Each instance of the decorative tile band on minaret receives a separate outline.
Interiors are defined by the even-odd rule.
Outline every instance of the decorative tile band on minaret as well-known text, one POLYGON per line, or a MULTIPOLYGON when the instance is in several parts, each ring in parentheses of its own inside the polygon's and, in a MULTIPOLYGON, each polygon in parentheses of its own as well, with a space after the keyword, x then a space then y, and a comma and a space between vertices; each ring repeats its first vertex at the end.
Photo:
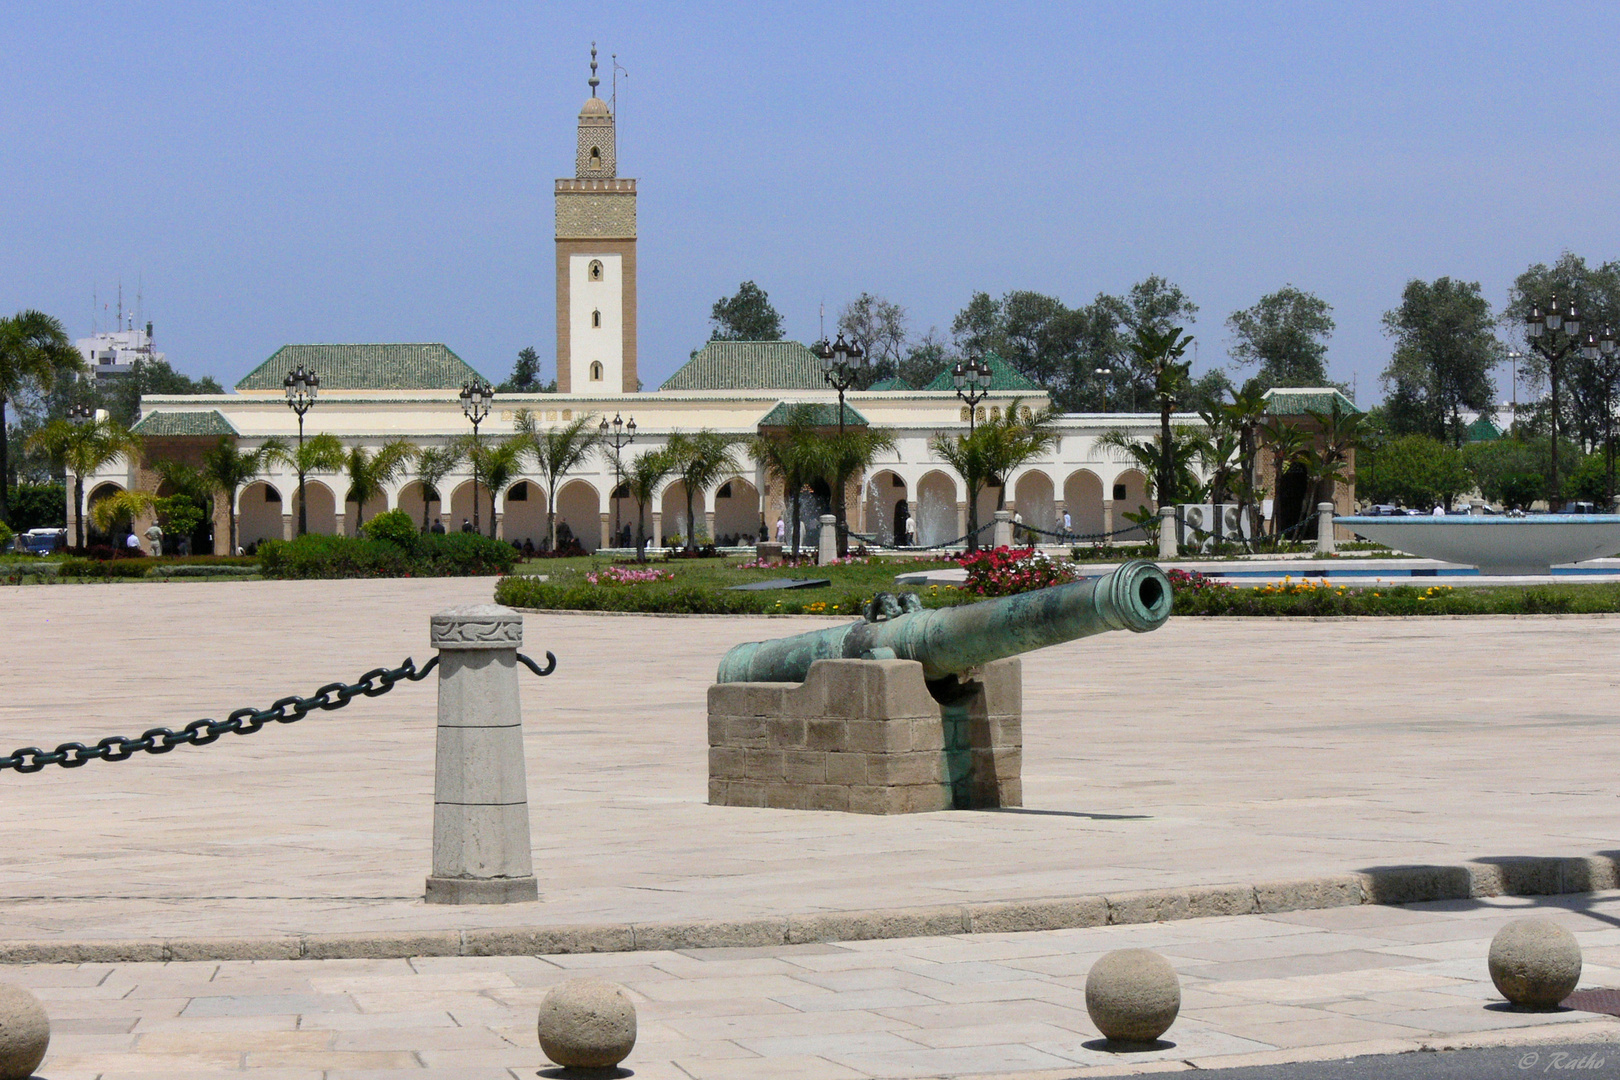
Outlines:
POLYGON ((598 96, 597 50, 592 42, 590 95, 579 112, 576 146, 576 175, 555 182, 558 390, 564 393, 620 394, 637 392, 636 347, 636 181, 617 177, 615 120, 610 106, 598 96))

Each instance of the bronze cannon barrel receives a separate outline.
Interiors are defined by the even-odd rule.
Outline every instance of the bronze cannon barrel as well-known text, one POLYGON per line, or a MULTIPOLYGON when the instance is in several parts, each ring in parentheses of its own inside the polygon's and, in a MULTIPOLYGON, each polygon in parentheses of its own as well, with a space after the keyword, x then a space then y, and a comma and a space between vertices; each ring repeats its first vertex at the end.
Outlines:
POLYGON ((876 622, 864 621, 779 639, 741 644, 731 649, 721 661, 716 682, 803 682, 813 661, 824 659, 897 658, 922 662, 926 680, 939 680, 1006 657, 1113 630, 1152 631, 1164 623, 1172 608, 1172 586, 1163 571, 1151 561, 1130 561, 1101 577, 957 607, 917 611, 876 622))

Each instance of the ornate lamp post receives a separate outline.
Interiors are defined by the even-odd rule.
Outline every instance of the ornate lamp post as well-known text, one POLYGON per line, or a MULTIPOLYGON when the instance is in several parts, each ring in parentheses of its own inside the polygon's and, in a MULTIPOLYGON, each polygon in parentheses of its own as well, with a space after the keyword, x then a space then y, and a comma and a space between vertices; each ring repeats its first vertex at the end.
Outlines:
MULTIPOLYGON (((79 550, 84 548, 84 532, 83 477, 75 472, 74 481, 75 517, 75 541, 79 550)), ((67 409, 67 419, 76 428, 81 428, 93 419, 95 414, 94 408, 87 404, 76 404, 67 409)))
POLYGON ((1551 391, 1551 460, 1549 490, 1549 508, 1558 497, 1559 447, 1558 443, 1560 364, 1580 343, 1581 320, 1573 299, 1566 305, 1561 304, 1555 293, 1550 299, 1545 310, 1537 303, 1533 303, 1526 317, 1526 334, 1530 346, 1548 362, 1551 391))
MULTIPOLYGON (((824 339, 816 344, 812 350, 821 362, 825 381, 838 392, 838 414, 839 446, 842 451, 845 432, 844 397, 846 390, 855 384, 861 372, 867 368, 869 357, 857 344, 846 342, 841 332, 831 345, 824 339)), ((841 471, 837 477, 837 492, 835 504, 837 546, 840 556, 847 554, 847 524, 845 498, 846 478, 841 471)))
POLYGON ((1524 354, 1516 350, 1509 350, 1506 357, 1510 360, 1511 368, 1512 389, 1511 406, 1512 411, 1511 418, 1511 425, 1517 425, 1517 365, 1519 360, 1524 358, 1524 354))
MULTIPOLYGON (((474 485, 472 495, 473 509, 472 520, 473 532, 478 533, 480 529, 477 488, 479 483, 478 440, 478 426, 490 411, 494 390, 480 378, 475 377, 472 382, 464 385, 459 395, 464 413, 472 423, 474 447, 470 456, 472 460, 474 485)), ((494 513, 492 492, 492 514, 494 513)))
POLYGON ((952 374, 956 395, 968 405, 970 438, 974 435, 976 421, 976 405, 988 395, 992 376, 987 360, 969 358, 965 364, 959 360, 954 367, 952 374))
POLYGON ((636 435, 636 424, 632 416, 627 425, 617 413, 611 423, 604 417, 599 426, 599 435, 604 444, 612 447, 615 479, 610 498, 613 504, 613 539, 616 547, 619 537, 619 527, 618 504, 622 470, 621 463, 621 452, 623 447, 633 443, 636 435))
MULTIPOLYGON (((1613 512, 1615 496, 1615 461, 1613 431, 1614 407, 1614 387, 1615 381, 1610 372, 1604 371, 1605 399, 1605 415, 1604 419, 1606 471, 1606 512, 1613 512)), ((1615 355, 1617 347, 1616 335, 1612 328, 1605 327, 1601 335, 1589 329, 1581 345, 1582 357, 1589 361, 1609 360, 1615 355)))
POLYGON ((305 535, 307 530, 307 508, 302 450, 304 435, 304 416, 314 404, 318 393, 319 383, 318 375, 312 370, 308 370, 300 363, 284 380, 287 402, 298 417, 298 453, 296 463, 298 471, 298 535, 305 535))

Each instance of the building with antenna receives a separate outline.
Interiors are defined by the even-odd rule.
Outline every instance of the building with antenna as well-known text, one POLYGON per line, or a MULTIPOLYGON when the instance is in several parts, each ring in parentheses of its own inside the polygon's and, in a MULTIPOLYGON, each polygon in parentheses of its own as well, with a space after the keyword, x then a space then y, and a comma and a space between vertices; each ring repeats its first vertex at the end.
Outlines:
POLYGON ((128 326, 112 331, 94 331, 90 337, 77 339, 75 344, 87 366, 87 376, 103 386, 130 373, 136 361, 142 361, 148 364, 165 359, 165 355, 154 350, 153 322, 147 321, 143 329, 134 326, 132 317, 128 326))

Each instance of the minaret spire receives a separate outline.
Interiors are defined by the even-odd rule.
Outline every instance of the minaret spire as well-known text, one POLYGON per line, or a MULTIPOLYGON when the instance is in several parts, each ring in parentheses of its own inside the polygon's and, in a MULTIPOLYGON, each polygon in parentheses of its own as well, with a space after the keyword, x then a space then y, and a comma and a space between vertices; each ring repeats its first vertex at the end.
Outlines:
POLYGON ((597 88, 599 85, 599 80, 597 76, 597 51, 596 44, 593 40, 591 50, 591 76, 588 81, 593 98, 597 96, 597 88))

